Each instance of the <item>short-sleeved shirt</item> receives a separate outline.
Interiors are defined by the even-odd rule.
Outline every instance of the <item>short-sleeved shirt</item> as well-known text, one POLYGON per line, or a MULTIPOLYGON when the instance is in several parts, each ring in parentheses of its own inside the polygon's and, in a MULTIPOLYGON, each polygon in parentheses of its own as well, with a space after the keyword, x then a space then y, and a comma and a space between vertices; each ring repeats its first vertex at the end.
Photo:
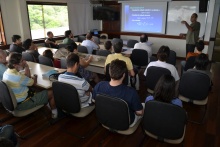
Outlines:
POLYGON ((142 42, 144 43, 138 42, 140 43, 136 43, 134 47, 134 49, 142 49, 147 51, 148 53, 148 62, 150 62, 150 58, 152 55, 152 50, 151 46, 148 45, 147 42, 142 42))
POLYGON ((67 44, 70 45, 71 43, 75 43, 72 39, 68 38, 66 38, 63 40, 63 44, 67 44))
POLYGON ((200 26, 200 22, 195 22, 191 24, 190 23, 190 27, 192 27, 193 31, 188 30, 187 32, 186 39, 186 44, 191 44, 195 45, 199 38, 200 26))
POLYGON ((171 64, 164 62, 157 60, 159 61, 150 62, 147 67, 144 73, 145 77, 147 74, 147 69, 152 66, 165 68, 169 70, 170 71, 172 76, 174 77, 175 81, 178 81, 180 79, 176 68, 171 64))
POLYGON ((15 44, 11 44, 9 50, 10 52, 14 52, 21 53, 26 50, 20 46, 19 46, 15 44))
POLYGON ((108 55, 106 59, 105 66, 110 63, 112 63, 110 62, 116 59, 118 59, 124 61, 126 64, 127 68, 129 71, 133 69, 133 66, 131 61, 130 58, 124 56, 120 53, 116 53, 108 55))
POLYGON ((88 51, 88 54, 92 54, 93 50, 94 49, 98 49, 99 48, 98 45, 93 42, 94 41, 88 40, 84 40, 81 44, 82 46, 86 46, 88 51))
POLYGON ((27 98, 28 94, 28 92, 29 88, 26 86, 32 86, 34 84, 34 80, 33 79, 28 77, 23 74, 22 74, 15 69, 9 69, 9 68, 4 72, 3 77, 3 81, 6 82, 6 83, 12 90, 15 95, 17 102, 21 102, 25 100, 27 98))
POLYGON ((108 81, 104 81, 100 82, 94 87, 93 92, 93 99, 95 100, 97 94, 103 94, 108 95, 110 96, 119 98, 123 100, 128 104, 130 116, 130 124, 133 123, 135 116, 135 112, 143 109, 143 106, 141 104, 140 99, 136 91, 132 88, 122 84, 117 86, 111 86, 108 81))
MULTIPOLYGON (((173 99, 172 99, 171 103, 178 106, 182 107, 182 102, 179 98, 175 98, 173 99)), ((154 97, 152 96, 148 96, 145 101, 145 104, 147 101, 154 100, 154 97)))
POLYGON ((7 68, 4 64, 0 63, 0 80, 2 80, 4 72, 8 69, 7 68))
POLYGON ((48 40, 52 42, 53 42, 53 43, 49 43, 51 48, 58 48, 58 45, 52 44, 55 43, 56 41, 56 40, 52 38, 47 38, 46 41, 48 40))
POLYGON ((63 74, 59 74, 58 81, 66 83, 74 86, 76 89, 79 95, 79 97, 81 101, 81 106, 82 108, 88 106, 91 101, 89 101, 90 96, 91 98, 91 92, 89 97, 88 95, 87 97, 86 92, 88 89, 89 91, 90 85, 84 78, 82 78, 77 76, 73 73, 67 72, 63 74))

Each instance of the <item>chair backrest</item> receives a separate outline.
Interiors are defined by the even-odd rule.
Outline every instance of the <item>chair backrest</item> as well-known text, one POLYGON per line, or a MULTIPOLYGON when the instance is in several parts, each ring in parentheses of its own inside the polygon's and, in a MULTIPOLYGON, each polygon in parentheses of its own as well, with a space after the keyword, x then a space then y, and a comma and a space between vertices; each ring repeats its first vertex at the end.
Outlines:
POLYGON ((112 41, 112 45, 114 45, 114 44, 119 42, 123 43, 123 40, 119 38, 113 38, 112 41))
POLYGON ((66 58, 60 58, 61 67, 62 69, 66 69, 67 67, 66 58))
MULTIPOLYGON (((109 70, 110 63, 106 65, 106 70, 105 74, 106 78, 106 81, 110 81, 111 80, 109 70)), ((122 83, 125 85, 128 85, 128 72, 126 72, 125 75, 125 77, 122 83)))
POLYGON ((104 125, 108 127, 113 130, 126 130, 129 128, 130 120, 129 109, 127 103, 123 100, 119 98, 113 97, 112 97, 105 95, 98 94, 96 97, 95 102, 96 115, 99 122, 104 125))
POLYGON ((94 38, 95 43, 100 44, 100 39, 96 36, 92 36, 93 40, 94 38))
POLYGON ((86 46, 79 45, 77 48, 78 48, 78 52, 85 53, 89 54, 88 53, 88 51, 86 46))
POLYGON ((127 43, 127 47, 130 48, 134 48, 134 45, 139 42, 136 40, 128 40, 127 43))
POLYGON ((134 65, 141 66, 147 66, 148 64, 148 52, 146 50, 140 49, 134 49, 132 52, 131 56, 131 60, 134 65))
POLYGON ((169 56, 167 60, 167 63, 171 64, 175 66, 176 64, 176 52, 172 50, 170 50, 169 56))
POLYGON ((49 58, 41 55, 37 58, 39 59, 39 63, 45 65, 53 67, 54 66, 53 63, 53 61, 49 58))
POLYGON ((87 39, 86 38, 85 36, 80 36, 82 35, 78 36, 78 42, 82 42, 87 39))
POLYGON ((108 39, 108 34, 104 33, 101 33, 100 36, 101 39, 108 39))
POLYGON ((162 75, 167 74, 171 75, 171 73, 168 69, 160 67, 152 66, 148 68, 147 71, 146 81, 147 87, 148 88, 152 90, 154 90, 155 87, 158 81, 162 75))
POLYGON ((36 62, 34 56, 30 53, 26 52, 22 52, 22 58, 26 60, 27 61, 36 62))
POLYGON ((166 141, 164 139, 176 140, 182 138, 184 134, 185 128, 187 121, 187 114, 185 110, 181 107, 171 104, 153 100, 145 103, 145 107, 143 119, 143 126, 144 130, 156 136, 158 140, 162 141, 166 141))
POLYGON ((56 106, 62 110, 66 111, 68 113, 78 113, 81 109, 81 105, 77 90, 76 89, 75 87, 69 84, 61 82, 55 81, 57 82, 53 82, 52 85, 53 92, 56 105, 56 106))
POLYGON ((14 110, 17 106, 17 102, 15 96, 10 87, 6 86, 8 85, 2 81, 0 81, 0 100, 5 109, 9 111, 14 111, 14 110))
POLYGON ((188 71, 186 70, 193 68, 195 66, 195 62, 196 56, 192 56, 188 58, 185 65, 184 70, 184 71, 188 71))
POLYGON ((211 80, 208 75, 199 72, 193 71, 186 71, 181 77, 179 85, 179 94, 183 96, 192 100, 202 100, 206 99, 209 93, 209 91, 211 80))
POLYGON ((96 53, 97 55, 102 56, 106 56, 107 57, 110 53, 111 55, 111 52, 107 50, 98 50, 96 53))

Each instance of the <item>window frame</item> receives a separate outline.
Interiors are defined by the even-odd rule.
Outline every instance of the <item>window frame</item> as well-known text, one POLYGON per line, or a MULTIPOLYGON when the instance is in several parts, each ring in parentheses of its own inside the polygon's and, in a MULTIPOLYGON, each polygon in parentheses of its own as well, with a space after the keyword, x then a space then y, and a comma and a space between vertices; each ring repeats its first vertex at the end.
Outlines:
POLYGON ((7 45, 5 33, 4 27, 2 14, 1 7, 0 8, 0 36, 1 40, 0 45, 1 46, 7 45))

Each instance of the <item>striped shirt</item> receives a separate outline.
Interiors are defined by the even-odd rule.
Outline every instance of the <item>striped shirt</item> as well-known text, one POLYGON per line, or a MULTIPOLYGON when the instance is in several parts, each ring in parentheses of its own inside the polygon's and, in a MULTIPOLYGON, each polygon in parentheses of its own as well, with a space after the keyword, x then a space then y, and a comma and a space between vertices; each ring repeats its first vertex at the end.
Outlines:
POLYGON ((9 68, 4 72, 3 77, 3 81, 6 82, 6 83, 12 90, 15 95, 15 96, 17 100, 17 102, 21 102, 25 100, 28 95, 28 90, 29 90, 27 86, 32 86, 34 82, 34 80, 28 77, 23 74, 22 74, 15 69, 9 69, 9 68))
POLYGON ((90 85, 84 78, 81 78, 77 76, 72 73, 68 72, 59 75, 58 80, 58 81, 66 83, 72 85, 76 88, 77 92, 78 92, 81 103, 81 108, 88 106, 91 101, 92 95, 90 92, 90 96, 86 95, 86 91, 89 89, 90 85))

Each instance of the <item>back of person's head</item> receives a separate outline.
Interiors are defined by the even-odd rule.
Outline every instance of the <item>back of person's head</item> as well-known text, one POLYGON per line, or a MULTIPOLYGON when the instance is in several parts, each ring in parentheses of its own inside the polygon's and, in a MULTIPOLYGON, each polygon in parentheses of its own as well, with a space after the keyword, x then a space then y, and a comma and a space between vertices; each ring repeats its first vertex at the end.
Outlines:
POLYGON ((148 37, 147 34, 142 34, 140 37, 140 41, 141 43, 146 42, 148 41, 148 37))
POLYGON ((195 18, 198 18, 198 14, 196 13, 191 14, 195 16, 195 18))
POLYGON ((14 52, 13 52, 9 54, 8 64, 8 68, 12 69, 16 68, 14 66, 14 64, 19 64, 21 62, 22 58, 22 54, 14 52))
POLYGON ((79 64, 79 56, 77 54, 71 53, 67 56, 66 64, 67 62, 67 68, 70 68, 74 66, 75 64, 79 64))
POLYGON ((14 147, 14 145, 12 141, 4 137, 0 137, 0 147, 14 147))
POLYGON ((173 76, 171 75, 163 75, 159 80, 156 85, 154 91, 154 99, 160 101, 169 103, 174 99, 175 93, 175 80, 173 76))
POLYGON ((22 37, 18 35, 13 35, 12 38, 12 42, 16 42, 16 40, 18 40, 22 37))
POLYGON ((161 46, 157 53, 157 57, 159 60, 164 62, 165 61, 166 61, 169 56, 170 50, 168 46, 161 46))
POLYGON ((70 31, 72 30, 67 30, 66 32, 65 30, 65 36, 67 39, 72 32, 70 31))
POLYGON ((53 33, 50 31, 48 31, 47 33, 47 37, 48 36, 53 33))
POLYGON ((43 56, 47 57, 53 60, 54 60, 53 56, 53 52, 49 49, 48 49, 43 52, 43 56))
POLYGON ((124 61, 117 59, 113 60, 110 64, 109 68, 109 72, 111 79, 116 80, 120 80, 127 71, 126 63, 124 61))
POLYGON ((23 42, 22 46, 27 50, 30 48, 32 41, 32 39, 27 39, 23 42))
POLYGON ((75 43, 71 43, 71 44, 67 46, 68 51, 73 52, 75 50, 77 50, 77 44, 75 43))
POLYGON ((91 33, 87 33, 86 38, 86 39, 91 40, 92 38, 92 34, 91 33))
POLYGON ((206 70, 208 65, 209 65, 209 60, 207 55, 203 53, 202 53, 198 55, 195 60, 195 68, 198 70, 206 70))
POLYGON ((6 59, 7 53, 1 49, 0 50, 0 63, 5 63, 6 61, 6 59))
POLYGON ((104 44, 106 50, 110 50, 112 46, 112 45, 111 41, 106 41, 104 44))
POLYGON ((118 42, 113 45, 114 47, 115 54, 116 53, 121 53, 123 45, 123 43, 122 42, 118 42))
POLYGON ((196 42, 196 46, 197 50, 201 52, 204 48, 204 41, 200 40, 199 42, 196 42))

